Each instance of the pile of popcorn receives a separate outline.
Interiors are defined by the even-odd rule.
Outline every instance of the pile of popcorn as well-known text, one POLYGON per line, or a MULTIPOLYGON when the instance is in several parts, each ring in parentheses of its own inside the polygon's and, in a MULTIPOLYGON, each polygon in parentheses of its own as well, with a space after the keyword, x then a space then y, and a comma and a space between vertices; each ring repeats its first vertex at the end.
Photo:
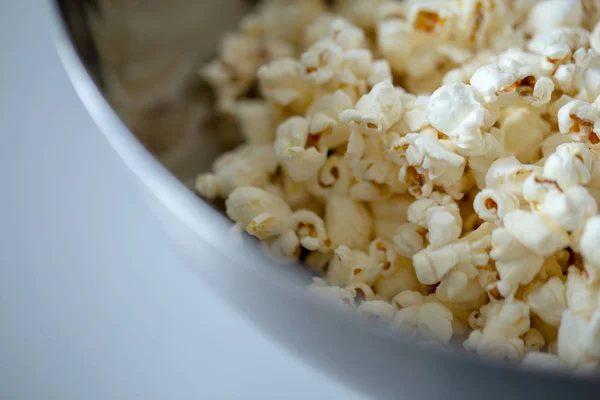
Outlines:
POLYGON ((328 2, 317 0, 266 0, 220 43, 219 57, 200 71, 216 92, 218 112, 237 120, 246 143, 216 159, 211 172, 197 176, 196 189, 208 199, 225 198, 227 214, 239 228, 261 240, 270 255, 286 263, 301 261, 318 274, 309 290, 356 311, 361 317, 388 322, 395 329, 442 343, 460 340, 470 352, 545 368, 590 372, 600 366, 600 181, 600 23, 600 1, 570 0, 431 0, 425 1, 351 0, 328 2), (249 95, 257 85, 261 96, 249 95))

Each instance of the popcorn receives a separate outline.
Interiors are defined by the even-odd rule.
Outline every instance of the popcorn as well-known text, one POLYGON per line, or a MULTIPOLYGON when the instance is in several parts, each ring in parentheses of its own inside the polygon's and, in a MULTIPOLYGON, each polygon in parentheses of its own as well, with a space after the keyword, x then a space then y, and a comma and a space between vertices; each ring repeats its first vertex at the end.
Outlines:
POLYGON ((354 308, 355 306, 353 293, 347 289, 336 286, 326 286, 322 284, 316 284, 313 282, 308 288, 309 292, 339 307, 348 308, 354 308))
POLYGON ((302 79, 297 70, 297 62, 289 58, 283 58, 264 65, 259 68, 257 74, 258 79, 265 97, 268 100, 277 107, 288 108, 296 112, 303 112, 312 99, 312 91, 310 85, 302 79))
POLYGON ((408 335, 414 336, 415 335, 427 338, 442 343, 449 343, 452 337, 453 332, 452 327, 453 314, 448 308, 439 303, 426 303, 426 304, 410 306, 397 311, 391 322, 392 327, 399 330, 408 335))
POLYGON ((526 200, 530 201, 532 208, 543 215, 550 218, 552 224, 554 224, 568 232, 579 232, 582 230, 586 220, 597 213, 598 209, 595 200, 586 189, 580 186, 572 186, 566 189, 561 188, 556 182, 536 175, 532 175, 527 180, 524 187, 524 193, 526 200))
POLYGON ((255 187, 247 186, 243 186, 235 189, 227 198, 226 203, 227 215, 234 221, 241 226, 245 228, 248 233, 261 239, 281 234, 289 229, 292 219, 292 212, 289 206, 282 199, 263 190, 255 187))
POLYGON ((544 31, 535 36, 528 44, 528 49, 532 52, 543 56, 547 58, 550 63, 559 63, 569 59, 573 52, 579 48, 587 48, 589 40, 589 33, 581 28, 563 27, 544 31))
POLYGON ((399 227, 393 240, 396 251, 402 256, 412 258, 417 253, 426 247, 426 240, 427 230, 414 223, 406 223, 399 227))
POLYGON ((589 276, 592 281, 598 281, 600 277, 600 249, 598 246, 598 238, 600 238, 600 216, 595 216, 588 219, 581 237, 579 245, 581 249, 581 253, 584 259, 584 266, 589 276))
POLYGON ((299 210, 293 213, 293 217, 295 226, 295 232, 299 239, 299 243, 305 248, 312 251, 317 251, 326 252, 330 250, 331 244, 326 231, 324 222, 318 215, 311 211, 305 210, 299 210))
POLYGON ((562 0, 549 0, 535 3, 528 16, 527 25, 534 33, 539 33, 562 27, 577 27, 581 25, 583 18, 583 9, 580 1, 562 0))
POLYGON ((525 352, 539 352, 543 348, 545 344, 545 340, 542 334, 535 328, 531 328, 524 336, 525 352))
POLYGON ((576 316, 580 316, 587 320, 591 318, 598 305, 598 288, 589 284, 587 274, 574 266, 570 266, 568 272, 568 276, 566 284, 566 296, 569 312, 576 316))
POLYGON ((283 263, 289 263, 297 261, 300 255, 300 242, 298 237, 295 232, 290 230, 281 235, 268 244, 267 250, 270 256, 276 260, 283 263))
POLYGON ((309 120, 309 133, 313 142, 316 142, 316 147, 322 149, 335 149, 346 144, 349 138, 350 132, 349 128, 345 125, 341 124, 338 119, 338 114, 344 110, 353 106, 354 102, 350 95, 340 89, 332 94, 326 94, 315 100, 307 110, 306 114, 309 120))
POLYGON ((408 221, 407 216, 407 209, 414 200, 413 196, 405 195, 396 195, 384 200, 369 203, 369 207, 373 218, 374 224, 375 236, 380 237, 391 242, 396 234, 400 226, 408 221))
POLYGON ((539 157, 539 149, 542 142, 550 132, 550 124, 542 119, 537 113, 528 108, 508 108, 506 115, 502 118, 502 122, 500 128, 505 134, 505 149, 508 154, 513 154, 521 163, 534 163, 539 157))
POLYGON ((498 190, 492 189, 484 189, 476 195, 473 204, 475 211, 480 218, 485 221, 500 224, 506 215, 510 212, 519 209, 520 205, 519 199, 515 195, 498 190))
POLYGON ((525 344, 519 337, 527 333, 530 329, 530 311, 528 305, 521 301, 516 300, 511 302, 505 301, 490 303, 482 307, 481 310, 483 321, 483 329, 471 332, 468 339, 464 342, 464 346, 469 350, 476 352, 481 356, 506 358, 510 360, 518 359, 522 357, 525 351, 525 344))
POLYGON ((536 285, 534 289, 529 292, 525 299, 531 310, 541 318, 542 320, 550 325, 558 327, 560 324, 563 312, 567 309, 566 290, 566 286, 560 278, 556 277, 552 277, 547 282, 536 285))
POLYGON ((449 144, 444 145, 444 143, 436 139, 425 136, 422 134, 410 134, 391 142, 391 151, 394 156, 397 163, 402 164, 406 162, 410 165, 424 172, 427 171, 428 179, 441 186, 451 186, 460 181, 463 175, 466 164, 465 158, 457 154, 451 149, 449 144))
POLYGON ((339 116, 340 121, 347 124, 353 122, 358 123, 366 135, 377 135, 386 131, 403 117, 403 107, 399 92, 394 87, 392 83, 388 81, 384 81, 375 85, 370 92, 359 100, 355 108, 343 111, 339 116))
POLYGON ((477 266, 483 266, 487 264, 489 260, 486 250, 489 243, 489 236, 492 226, 488 224, 483 224, 479 229, 459 240, 438 248, 433 247, 429 247, 417 253, 413 257, 413 261, 418 279, 422 284, 435 284, 440 282, 444 277, 448 273, 455 267, 470 268, 477 266))
POLYGON ((403 257, 397 257, 394 272, 390 275, 383 275, 378 278, 374 285, 374 288, 376 292, 385 298, 390 300, 400 293, 406 291, 426 292, 426 287, 419 282, 416 276, 411 260, 403 257))
POLYGON ((246 142, 250 144, 263 144, 272 143, 275 138, 275 117, 273 112, 268 104, 261 100, 244 100, 237 103, 234 113, 246 142))
POLYGON ((265 0, 222 42, 218 58, 201 70, 216 95, 216 111, 238 123, 244 144, 214 161, 212 171, 198 175, 194 188, 207 199, 222 199, 239 235, 244 230, 261 240, 266 253, 283 264, 302 260, 309 269, 327 279, 315 278, 309 290, 371 321, 382 321, 401 331, 445 344, 460 335, 465 348, 482 356, 522 362, 524 366, 588 373, 600 365, 600 256, 596 248, 600 232, 598 205, 600 198, 600 54, 600 10, 595 1, 548 0, 544 1, 451 0, 441 1, 338 0, 327 5, 320 0, 265 0))
POLYGON ((427 117, 433 127, 449 136, 452 142, 460 154, 469 155, 480 155, 485 153, 492 145, 482 131, 485 121, 489 117, 489 113, 476 98, 476 93, 471 86, 458 83, 443 86, 432 94, 427 107, 427 117))
POLYGON ((518 196, 520 199, 523 195, 523 186, 526 179, 532 172, 541 172, 542 168, 532 165, 521 164, 515 157, 504 157, 493 162, 489 169, 485 178, 485 184, 487 188, 495 189, 518 196))
POLYGON ((566 366, 558 356, 550 353, 544 353, 537 351, 533 351, 526 354, 523 359, 521 365, 527 367, 531 367, 536 369, 552 371, 560 370, 564 370, 566 366))
POLYGON ((351 248, 363 249, 367 247, 371 235, 372 227, 372 220, 366 207, 362 204, 344 196, 338 195, 333 195, 327 200, 325 211, 325 225, 333 246, 336 247, 343 245, 347 246, 351 248))
POLYGON ((580 100, 574 100, 561 107, 558 113, 558 121, 560 132, 564 134, 570 134, 591 141, 596 141, 597 137, 595 131, 600 130, 600 114, 598 110, 590 104, 580 100))
POLYGON ((277 136, 274 147, 278 160, 286 167, 286 171, 294 181, 299 182, 307 181, 316 174, 326 161, 327 155, 321 152, 315 147, 310 145, 310 138, 308 122, 303 117, 292 117, 280 125, 277 130, 277 136))
POLYGON ((591 173, 593 160, 593 156, 590 150, 586 145, 579 143, 566 143, 558 145, 554 152, 548 156, 544 165, 543 173, 545 177, 556 182, 561 188, 568 188, 577 185, 584 185, 588 184, 591 178, 591 173))
POLYGON ((517 240, 536 254, 547 257, 553 254, 560 249, 567 247, 569 240, 567 233, 559 229, 546 219, 537 214, 519 210, 515 210, 507 214, 504 219, 504 226, 509 233, 514 236, 517 240))
POLYGON ((394 315, 397 309, 392 305, 384 301, 380 300, 373 300, 369 301, 364 301, 358 306, 357 310, 357 314, 362 317, 366 318, 368 320, 377 320, 383 322, 390 322, 394 315))
POLYGON ((197 177, 195 183, 195 187, 200 194, 210 199, 229 196, 232 191, 238 187, 247 186, 264 187, 267 183, 270 177, 279 166, 271 145, 244 145, 219 157, 213 164, 213 173, 202 174, 197 177))
POLYGON ((516 292, 519 285, 523 285, 531 282, 538 273, 544 262, 544 258, 527 247, 506 228, 498 228, 492 233, 491 240, 491 245, 490 258, 494 260, 500 279, 496 286, 500 296, 511 298, 516 292))
POLYGON ((527 65, 522 64, 510 59, 505 59, 496 64, 492 64, 481 67, 472 76, 470 82, 476 93, 487 103, 491 103, 500 102, 500 104, 507 105, 514 101, 518 97, 522 97, 534 106, 540 106, 549 102, 554 88, 554 84, 549 78, 545 77, 536 78, 534 70, 527 65))
POLYGON ((417 223, 423 228, 427 229, 427 240, 432 246, 437 247, 451 242, 459 238, 462 230, 462 219, 457 205, 447 196, 441 196, 437 201, 430 199, 424 199, 418 200, 411 205, 408 210, 408 220, 413 223, 417 223))

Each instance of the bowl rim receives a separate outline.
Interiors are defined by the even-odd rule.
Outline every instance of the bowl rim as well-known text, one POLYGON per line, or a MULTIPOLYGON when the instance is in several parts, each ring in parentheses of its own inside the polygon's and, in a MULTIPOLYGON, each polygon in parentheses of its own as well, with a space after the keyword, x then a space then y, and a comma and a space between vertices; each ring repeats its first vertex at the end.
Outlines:
MULTIPOLYGON (((420 350, 434 356, 444 357, 449 361, 464 362, 487 369, 489 373, 510 374, 524 374, 534 379, 555 380, 563 380, 566 384, 584 382, 600 383, 597 377, 570 373, 566 371, 547 370, 516 366, 477 356, 450 346, 433 345, 398 334, 382 324, 367 323, 350 313, 340 313, 340 310, 310 295, 301 287, 271 276, 262 268, 256 267, 251 263, 241 263, 229 252, 224 250, 222 237, 230 231, 231 227, 230 221, 197 196, 192 193, 190 189, 167 170, 154 155, 150 153, 127 127, 108 102, 86 67, 77 50, 58 0, 50 0, 51 32, 59 58, 72 85, 80 100, 95 124, 118 156, 153 197, 181 223, 191 230, 216 251, 241 267, 251 267, 265 280, 283 290, 303 302, 310 302, 325 313, 335 313, 336 317, 345 314, 347 320, 358 328, 366 330, 393 340, 400 346, 418 346, 420 350), (223 235, 215 235, 215 228, 223 235)), ((261 256, 261 262, 274 263, 265 256, 261 256)))

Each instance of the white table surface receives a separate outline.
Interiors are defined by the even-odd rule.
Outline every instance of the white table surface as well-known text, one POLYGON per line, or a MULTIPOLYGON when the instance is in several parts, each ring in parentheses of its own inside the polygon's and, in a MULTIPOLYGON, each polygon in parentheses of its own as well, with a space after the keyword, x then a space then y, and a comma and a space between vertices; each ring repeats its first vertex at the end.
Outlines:
POLYGON ((364 398, 322 375, 273 342, 204 288, 189 270, 169 265, 176 253, 147 211, 136 206, 136 195, 120 160, 115 156, 77 98, 59 62, 49 33, 47 0, 7 0, 0 3, 0 191, 0 398, 5 399, 267 399, 343 398, 349 400, 364 398))

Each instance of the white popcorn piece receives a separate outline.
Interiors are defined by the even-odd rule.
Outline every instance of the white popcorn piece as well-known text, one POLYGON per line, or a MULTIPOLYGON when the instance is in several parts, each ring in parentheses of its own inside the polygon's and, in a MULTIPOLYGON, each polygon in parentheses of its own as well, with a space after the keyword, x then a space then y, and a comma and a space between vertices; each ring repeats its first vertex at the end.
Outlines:
POLYGON ((566 296, 569 312, 576 316, 580 316, 587 320, 591 318, 598 305, 598 285, 590 284, 587 274, 583 271, 574 266, 570 266, 568 272, 568 276, 566 284, 566 296))
POLYGON ((516 210, 507 214, 504 219, 504 226, 509 233, 517 240, 536 254, 546 257, 568 246, 569 242, 569 238, 566 232, 555 226, 541 215, 520 210, 516 210))
POLYGON ((471 86, 459 83, 443 86, 434 92, 429 100, 427 107, 427 117, 433 127, 449 136, 450 139, 460 154, 465 155, 481 155, 488 151, 491 146, 490 138, 482 132, 486 120, 490 115, 488 110, 477 100, 475 91, 471 86))
POLYGON ((483 266, 487 264, 489 260, 488 256, 489 240, 493 225, 484 223, 475 231, 461 239, 441 247, 437 248, 433 248, 429 247, 417 253, 413 257, 413 261, 416 273, 420 282, 424 284, 435 284, 441 281, 447 273, 456 267, 460 267, 467 268, 475 266, 483 266))
POLYGON ((331 23, 329 27, 329 34, 335 41, 339 45, 345 50, 357 49, 365 45, 365 34, 362 28, 355 25, 348 20, 337 16, 331 23))
POLYGON ((313 93, 309 83, 304 81, 298 73, 297 62, 293 59, 287 58, 283 58, 264 65, 259 68, 257 75, 265 98, 276 106, 283 108, 289 108, 295 111, 303 112, 312 100, 313 93))
POLYGON ((237 103, 235 110, 235 116, 240 127, 246 143, 253 144, 261 144, 272 143, 275 138, 275 119, 272 110, 268 104, 261 100, 244 100, 237 103))
POLYGON ((466 349, 477 354, 482 357, 500 360, 517 361, 521 359, 525 352, 525 346, 522 339, 514 338, 504 338, 500 336, 490 335, 485 335, 479 330, 475 330, 470 333, 468 338, 463 344, 466 349))
POLYGON ((552 29, 541 32, 535 36, 532 40, 528 42, 528 49, 534 53, 544 56, 553 63, 561 62, 568 59, 576 49, 588 47, 589 33, 585 30, 578 27, 561 27, 563 28, 552 29))
POLYGON ((300 242, 298 237, 295 232, 290 230, 277 237, 271 242, 268 245, 268 252, 271 257, 277 261, 283 263, 289 263, 296 262, 300 255, 300 242))
POLYGON ((305 0, 297 2, 273 1, 268 1, 259 8, 266 36, 278 38, 287 42, 294 44, 301 43, 304 28, 318 17, 324 10, 324 6, 321 0, 305 0))
POLYGON ((363 283, 352 283, 345 287, 348 290, 352 292, 356 300, 362 301, 367 300, 373 300, 377 297, 373 290, 370 286, 363 283))
POLYGON ((367 80, 369 87, 372 88, 377 84, 381 82, 393 82, 393 77, 390 64, 387 60, 375 60, 372 64, 367 80))
POLYGON ((358 250, 353 250, 346 246, 339 246, 334 251, 334 255, 329 264, 327 271, 327 283, 334 286, 346 286, 353 282, 359 282, 364 283, 364 280, 358 281, 353 279, 364 271, 370 271, 373 269, 374 265, 368 255, 362 251, 358 250))
POLYGON ((374 263, 380 265, 380 273, 384 276, 390 276, 395 272, 397 256, 394 246, 390 243, 380 238, 377 238, 370 243, 369 250, 369 255, 374 263))
POLYGON ((366 135, 378 135, 386 131, 403 117, 403 107, 399 92, 394 87, 392 83, 388 81, 384 81, 375 85, 369 93, 365 95, 359 100, 354 109, 349 109, 342 112, 339 116, 340 121, 347 124, 351 122, 355 122, 359 124, 366 135))
POLYGON ((497 288, 501 296, 510 298, 514 295, 520 285, 526 284, 532 281, 539 271, 544 262, 544 258, 523 245, 511 232, 504 228, 499 228, 492 232, 490 257, 495 261, 500 280, 497 284, 497 288))
POLYGON ((408 222, 407 215, 407 210, 414 200, 413 196, 406 194, 395 195, 385 200, 378 201, 369 203, 369 207, 374 220, 375 236, 380 237, 389 241, 393 241, 393 238, 401 225, 408 222))
POLYGON ((398 257, 397 256, 395 270, 391 275, 382 275, 378 278, 373 287, 378 294, 389 300, 391 300, 401 292, 408 291, 425 292, 425 287, 418 281, 410 258, 398 257))
POLYGON ((594 157, 591 151, 585 144, 579 143, 566 143, 558 145, 554 152, 548 156, 544 165, 543 173, 545 177, 555 181, 562 188, 568 188, 575 185, 587 185, 590 181, 594 157))
POLYGON ((499 128, 505 133, 505 149, 508 154, 514 154, 517 159, 523 163, 532 163, 539 159, 539 149, 542 142, 548 135, 551 129, 550 124, 541 118, 539 114, 528 108, 521 107, 508 109, 503 117, 499 128))
POLYGON ((418 2, 412 4, 410 8, 406 19, 408 23, 414 31, 428 33, 435 33, 436 35, 443 36, 447 33, 451 26, 451 20, 454 16, 450 7, 443 7, 445 6, 444 2, 418 2))
POLYGON ((417 199, 420 199, 429 196, 433 190, 433 182, 428 177, 427 171, 405 163, 400 169, 398 173, 398 179, 408 188, 408 192, 417 199))
POLYGON ((599 344, 598 337, 594 335, 594 330, 586 319, 568 310, 564 312, 558 335, 558 357, 562 360, 570 367, 576 367, 584 365, 591 362, 597 362, 598 358, 597 349, 599 344))
POLYGON ((534 75, 535 71, 528 66, 512 60, 506 59, 497 64, 492 64, 481 67, 472 76, 470 82, 475 92, 487 103, 494 103, 498 101, 501 105, 509 104, 518 97, 532 97, 539 102, 539 105, 547 103, 554 88, 553 83, 547 78, 539 78, 542 82, 538 88, 537 95, 535 88, 539 83, 534 75))
POLYGON ((535 33, 540 33, 562 27, 578 27, 582 24, 584 10, 580 1, 562 0, 550 0, 536 3, 529 13, 527 21, 527 27, 535 33))
POLYGON ((353 293, 347 289, 336 286, 327 286, 321 283, 312 283, 308 288, 309 293, 311 293, 339 307, 353 309, 355 308, 354 297, 353 293))
POLYGON ((298 210, 294 212, 293 216, 295 227, 295 232, 300 240, 300 244, 305 248, 311 251, 317 251, 326 252, 331 250, 331 244, 327 234, 324 221, 318 215, 311 211, 307 210, 298 210))
POLYGON ((378 13, 380 9, 388 0, 343 0, 338 2, 337 8, 339 12, 359 27, 367 31, 372 31, 374 28, 378 13))
POLYGON ((556 277, 552 277, 546 282, 537 286, 527 294, 525 299, 531 310, 540 317, 543 321, 552 326, 559 327, 564 310, 567 308, 566 292, 566 286, 560 278, 556 277))
POLYGON ((405 308, 413 306, 419 306, 431 301, 429 301, 429 296, 425 296, 418 291, 410 290, 407 289, 400 292, 392 299, 392 304, 394 304, 400 308, 405 308))
POLYGON ((340 89, 332 94, 326 94, 315 100, 307 110, 306 114, 309 121, 309 132, 313 141, 315 141, 318 148, 330 150, 335 149, 346 144, 350 135, 349 127, 340 123, 338 119, 338 114, 344 110, 353 106, 354 102, 350 95, 340 89))
POLYGON ((280 125, 277 129, 277 137, 274 146, 277 157, 282 164, 286 166, 286 171, 295 182, 304 182, 316 175, 327 159, 327 155, 316 148, 310 145, 309 125, 305 118, 299 117, 292 117, 280 125))
POLYGON ((599 51, 600 53, 600 23, 597 23, 594 28, 591 34, 590 35, 590 45, 591 49, 592 49, 598 53, 599 51))
POLYGON ((410 306, 397 311, 391 322, 392 327, 399 330, 408 335, 422 337, 443 343, 449 343, 453 334, 452 324, 453 316, 452 312, 446 307, 440 303, 426 303, 426 304, 410 306))
POLYGON ((523 339, 525 346, 525 352, 539 352, 543 348, 545 344, 545 340, 543 335, 535 328, 531 328, 524 336, 523 339))
POLYGON ((284 200, 261 189, 255 187, 243 186, 235 189, 228 197, 226 201, 226 210, 227 214, 231 219, 245 228, 248 233, 260 239, 279 235, 288 230, 289 230, 292 220, 292 211, 288 205, 284 200))
POLYGON ((400 164, 407 161, 409 165, 417 167, 428 172, 428 179, 435 180, 439 186, 450 186, 458 182, 462 178, 466 164, 465 158, 457 154, 446 146, 436 138, 435 139, 422 134, 412 134, 412 133, 391 142, 391 150, 396 162, 400 164))
POLYGON ((589 140, 590 142, 597 141, 596 131, 600 131, 600 113, 595 107, 588 103, 580 100, 573 100, 562 107, 561 107, 558 113, 558 121, 560 132, 564 134, 572 134, 578 137, 589 140))
POLYGON ((344 60, 345 56, 344 51, 333 39, 326 38, 317 42, 301 55, 299 67, 299 75, 305 80, 317 85, 323 85, 329 82, 338 76, 341 72, 344 66, 344 60))
POLYGON ((337 195, 332 195, 327 201, 325 211, 325 220, 326 228, 334 248, 343 245, 347 246, 354 249, 366 249, 369 243, 372 229, 372 219, 366 206, 345 196, 337 195))
POLYGON ((549 371, 561 371, 567 368, 565 364, 557 355, 550 353, 545 353, 537 351, 533 351, 527 353, 524 357, 521 364, 522 366, 535 369, 549 371))
POLYGON ((523 193, 523 186, 526 179, 530 174, 536 172, 541 173, 542 168, 534 165, 526 165, 521 163, 514 157, 503 157, 493 162, 488 171, 485 178, 485 186, 490 189, 494 189, 515 195, 522 199, 523 193))
POLYGON ((432 195, 432 198, 416 200, 408 209, 407 216, 409 221, 417 224, 423 228, 427 229, 427 237, 429 244, 434 247, 438 247, 456 240, 460 237, 462 230, 462 219, 457 204, 449 196, 445 195, 438 196, 437 192, 432 195))
POLYGON ((405 257, 411 258, 418 252, 422 250, 426 247, 426 240, 427 230, 414 223, 407 223, 401 225, 398 229, 393 239, 394 247, 399 254, 405 257))
POLYGON ((595 282, 600 279, 600 246, 598 246, 598 241, 600 237, 600 216, 594 216, 589 219, 586 224, 579 244, 584 261, 584 266, 589 276, 591 281, 595 282))
POLYGON ((279 164, 276 158, 271 145, 243 145, 232 151, 224 154, 217 158, 213 164, 213 173, 201 174, 196 178, 195 187, 200 194, 210 199, 221 197, 225 198, 236 188, 242 186, 251 186, 262 187, 266 186, 271 175, 274 174, 279 164))
POLYGON ((580 232, 583 228, 587 219, 597 214, 598 208, 595 200, 588 191, 588 190, 581 186, 572 186, 566 189, 561 188, 553 181, 548 181, 534 175, 529 177, 525 184, 524 188, 525 198, 530 201, 532 208, 546 217, 550 218, 552 224, 572 234, 580 232))
POLYGON ((489 300, 486 291, 481 286, 475 278, 471 278, 466 274, 460 271, 452 271, 444 277, 436 289, 435 295, 439 300, 445 304, 462 309, 467 310, 477 309, 482 306, 489 300))
POLYGON ((519 199, 515 195, 494 189, 482 189, 476 196, 473 202, 473 206, 475 211, 480 218, 485 221, 500 224, 506 215, 510 212, 519 209, 520 205, 519 199))
POLYGON ((324 164, 321 168, 319 172, 306 182, 306 188, 311 194, 324 201, 334 194, 344 195, 348 194, 352 178, 352 174, 348 162, 344 157, 333 155, 328 157, 324 164))
POLYGON ((318 15, 304 30, 303 44, 304 48, 310 48, 314 44, 320 40, 330 36, 330 27, 332 22, 337 18, 334 13, 325 12, 318 15))
POLYGON ((357 309, 357 314, 361 317, 365 318, 370 321, 376 320, 383 322, 390 322, 394 315, 397 310, 397 308, 391 304, 381 300, 368 300, 360 303, 357 309))
POLYGON ((484 327, 482 332, 485 335, 514 339, 518 338, 525 334, 529 331, 531 326, 529 306, 525 302, 518 300, 510 301, 506 300, 499 302, 489 303, 481 308, 482 313, 485 321, 484 327))

